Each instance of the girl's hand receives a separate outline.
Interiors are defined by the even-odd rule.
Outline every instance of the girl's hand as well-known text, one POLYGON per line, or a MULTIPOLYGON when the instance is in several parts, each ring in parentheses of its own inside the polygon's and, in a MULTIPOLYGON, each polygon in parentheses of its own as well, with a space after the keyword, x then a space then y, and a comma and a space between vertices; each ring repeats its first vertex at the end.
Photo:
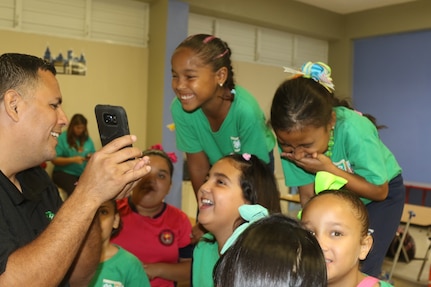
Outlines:
POLYGON ((292 160, 297 166, 307 171, 308 172, 315 174, 319 171, 329 171, 333 164, 330 158, 324 155, 325 154, 319 154, 315 153, 313 154, 309 154, 309 156, 305 156, 299 159, 296 159, 292 160))
POLYGON ((85 157, 79 156, 75 156, 73 159, 74 162, 78 164, 82 164, 86 159, 85 157))

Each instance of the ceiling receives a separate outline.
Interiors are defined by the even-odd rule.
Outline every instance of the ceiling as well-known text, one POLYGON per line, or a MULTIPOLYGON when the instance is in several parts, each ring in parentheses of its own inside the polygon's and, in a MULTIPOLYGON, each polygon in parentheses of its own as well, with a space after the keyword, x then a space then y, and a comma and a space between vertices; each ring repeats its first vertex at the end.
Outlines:
POLYGON ((334 12, 340 14, 346 14, 368 10, 376 8, 398 4, 415 1, 417 0, 295 0, 309 5, 314 6, 334 12))

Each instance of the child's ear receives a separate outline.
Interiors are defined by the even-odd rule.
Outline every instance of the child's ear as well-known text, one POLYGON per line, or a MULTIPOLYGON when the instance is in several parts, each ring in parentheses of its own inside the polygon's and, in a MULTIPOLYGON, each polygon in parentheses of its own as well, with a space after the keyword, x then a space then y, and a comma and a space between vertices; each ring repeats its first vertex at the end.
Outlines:
POLYGON ((228 71, 226 67, 221 67, 216 73, 217 78, 217 82, 222 85, 226 82, 228 74, 228 71))
POLYGON ((372 236, 368 234, 362 239, 360 252, 359 254, 359 258, 360 260, 364 260, 367 256, 372 247, 373 243, 373 239, 372 236))
POLYGON ((113 228, 114 229, 118 229, 120 224, 120 217, 119 213, 117 213, 114 215, 113 228))

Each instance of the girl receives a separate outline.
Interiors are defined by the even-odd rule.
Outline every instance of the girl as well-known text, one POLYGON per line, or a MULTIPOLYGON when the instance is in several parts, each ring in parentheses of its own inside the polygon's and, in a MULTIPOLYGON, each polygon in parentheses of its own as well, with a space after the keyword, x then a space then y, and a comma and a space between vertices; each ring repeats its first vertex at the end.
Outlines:
POLYGON ((334 97, 332 81, 330 77, 330 68, 322 63, 313 63, 309 62, 303 66, 300 76, 285 81, 278 88, 273 99, 271 110, 271 123, 276 135, 281 153, 283 169, 287 186, 298 186, 302 205, 304 205, 314 193, 314 182, 316 171, 326 171, 343 178, 347 180, 346 188, 359 195, 367 206, 370 219, 370 226, 374 231, 375 245, 362 266, 362 272, 375 276, 379 276, 385 255, 399 224, 403 208, 405 193, 400 167, 393 155, 380 139, 376 127, 368 118, 349 108, 342 106, 341 101, 334 97))
POLYGON ((71 194, 90 157, 95 151, 94 144, 88 133, 87 124, 87 119, 81 114, 75 114, 71 119, 70 123, 66 131, 61 134, 58 138, 58 143, 56 147, 56 151, 57 157, 52 160, 54 167, 52 177, 55 184, 62 189, 69 195, 71 194))
POLYGON ((347 190, 326 190, 313 197, 306 203, 302 212, 302 221, 305 227, 311 231, 316 237, 323 251, 326 261, 328 283, 328 287, 344 287, 349 286, 366 287, 393 286, 386 282, 380 281, 374 277, 366 275, 359 271, 360 260, 364 260, 372 247, 373 241, 369 227, 369 221, 367 209, 363 203, 357 195, 347 190))
POLYGON ((236 230, 244 228, 240 225, 259 216, 261 206, 267 208, 270 213, 280 213, 279 193, 274 175, 264 162, 259 159, 254 155, 246 154, 241 155, 233 154, 222 158, 212 166, 207 180, 201 187, 198 194, 198 203, 199 211, 198 220, 209 232, 202 237, 195 248, 193 256, 192 276, 193 286, 205 287, 213 285, 212 275, 214 266, 219 258, 221 252, 227 249, 226 244, 232 242, 231 237, 236 230), (241 213, 240 208, 246 209, 241 213))
POLYGON ((115 200, 111 200, 106 202, 99 208, 98 215, 100 219, 102 234, 102 251, 100 263, 92 280, 88 287, 118 286, 137 287, 150 287, 150 283, 141 263, 135 256, 122 248, 110 243, 110 237, 119 231, 121 224, 115 200))
POLYGON ((275 214, 252 223, 240 236, 235 243, 220 258, 214 270, 214 276, 215 286, 226 287, 239 287, 243 286, 254 287, 266 286, 279 287, 297 286, 308 287, 326 287, 327 283, 325 258, 317 240, 295 220, 281 214, 275 214))
POLYGON ((117 201, 123 223, 123 230, 111 240, 137 256, 143 263, 152 287, 159 286, 174 286, 176 281, 186 282, 190 280, 190 273, 192 252, 191 239, 191 224, 186 214, 175 207, 165 203, 164 198, 169 192, 172 184, 173 164, 176 160, 176 156, 172 153, 168 154, 163 151, 161 146, 157 145, 143 152, 143 156, 148 156, 151 163, 151 172, 140 180, 130 197, 117 201))
POLYGON ((177 97, 173 101, 171 105, 172 116, 175 124, 177 148, 187 154, 187 164, 192 185, 196 196, 199 189, 206 177, 211 166, 223 156, 235 153, 241 154, 246 153, 255 154, 273 169, 273 156, 272 151, 275 145, 275 138, 265 122, 265 117, 255 98, 242 87, 235 85, 233 71, 231 64, 231 50, 225 42, 215 36, 204 34, 198 34, 187 38, 176 48, 171 59, 172 71, 172 87, 177 97))

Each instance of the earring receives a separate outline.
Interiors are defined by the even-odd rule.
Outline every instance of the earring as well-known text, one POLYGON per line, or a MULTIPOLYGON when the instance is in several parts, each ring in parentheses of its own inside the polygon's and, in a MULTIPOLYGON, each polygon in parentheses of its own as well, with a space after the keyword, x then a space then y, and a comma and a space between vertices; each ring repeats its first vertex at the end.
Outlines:
POLYGON ((219 83, 219 86, 222 87, 223 85, 223 83, 219 83))

